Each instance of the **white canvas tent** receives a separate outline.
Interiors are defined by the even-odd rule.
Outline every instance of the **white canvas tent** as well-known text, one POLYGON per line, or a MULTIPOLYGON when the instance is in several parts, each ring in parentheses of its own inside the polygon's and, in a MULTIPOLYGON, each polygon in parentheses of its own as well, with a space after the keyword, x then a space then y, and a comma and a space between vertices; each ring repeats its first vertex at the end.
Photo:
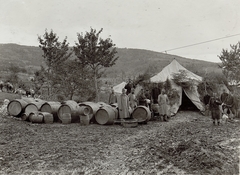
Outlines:
POLYGON ((151 78, 150 79, 151 82, 156 83, 164 82, 168 79, 170 80, 172 87, 172 88, 176 89, 180 97, 179 101, 170 107, 170 111, 172 115, 176 114, 179 108, 182 104, 182 99, 183 93, 182 95, 183 91, 186 95, 192 102, 200 111, 204 111, 204 107, 201 101, 200 102, 199 94, 197 90, 197 85, 202 81, 202 77, 199 76, 193 73, 185 68, 181 65, 174 59, 170 64, 163 68, 163 70, 159 73, 151 78), (183 88, 172 81, 174 72, 175 73, 179 73, 180 70, 184 70, 185 71, 188 78, 189 79, 190 79, 194 82, 191 88, 183 88))
POLYGON ((122 93, 122 89, 126 86, 127 83, 125 82, 123 82, 113 87, 114 92, 117 94, 121 94, 122 93))

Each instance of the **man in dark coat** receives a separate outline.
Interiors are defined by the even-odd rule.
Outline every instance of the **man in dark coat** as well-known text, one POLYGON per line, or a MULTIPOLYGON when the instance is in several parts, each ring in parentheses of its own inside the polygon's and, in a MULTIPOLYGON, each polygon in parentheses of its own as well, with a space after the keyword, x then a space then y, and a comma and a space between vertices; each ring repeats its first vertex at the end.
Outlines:
POLYGON ((216 119, 217 121, 218 126, 220 123, 220 119, 222 112, 220 108, 221 103, 222 104, 219 98, 218 98, 216 93, 214 91, 213 95, 214 96, 210 98, 209 106, 209 110, 210 109, 213 122, 214 126, 215 124, 216 119))
POLYGON ((126 84, 124 88, 127 90, 126 93, 127 96, 130 92, 131 94, 131 90, 133 87, 133 83, 131 79, 130 78, 127 84, 126 84))
POLYGON ((4 82, 0 80, 0 90, 3 91, 4 83, 4 82))
POLYGON ((207 92, 203 98, 204 104, 207 105, 208 105, 211 97, 207 92))
POLYGON ((151 93, 152 99, 154 104, 158 104, 158 97, 161 92, 159 88, 158 89, 157 84, 155 84, 154 88, 153 88, 151 93))
POLYGON ((146 99, 147 99, 144 92, 144 89, 141 89, 140 93, 138 97, 138 104, 140 105, 147 106, 146 99))
POLYGON ((208 116, 210 115, 209 110, 209 104, 211 96, 207 93, 206 93, 203 98, 203 100, 205 107, 205 115, 208 116))
POLYGON ((109 102, 108 102, 110 105, 116 103, 117 103, 117 97, 115 93, 113 88, 111 88, 111 92, 109 96, 109 102))

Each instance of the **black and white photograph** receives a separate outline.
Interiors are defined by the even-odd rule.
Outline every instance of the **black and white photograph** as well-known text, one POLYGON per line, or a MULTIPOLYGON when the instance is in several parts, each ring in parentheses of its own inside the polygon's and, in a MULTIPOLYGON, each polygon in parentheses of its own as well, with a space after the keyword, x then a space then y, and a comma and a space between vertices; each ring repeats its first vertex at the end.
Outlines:
POLYGON ((240 175, 240 18, 240 0, 79 0, 0 0, 0 175, 240 175))

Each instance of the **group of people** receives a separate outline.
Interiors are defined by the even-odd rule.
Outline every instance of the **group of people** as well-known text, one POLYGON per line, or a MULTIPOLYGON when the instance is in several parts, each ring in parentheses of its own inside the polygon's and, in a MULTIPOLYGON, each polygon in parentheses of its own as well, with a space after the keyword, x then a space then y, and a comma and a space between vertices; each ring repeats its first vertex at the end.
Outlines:
POLYGON ((220 120, 223 115, 230 119, 232 118, 231 115, 233 115, 233 111, 230 109, 232 108, 234 104, 234 100, 232 95, 226 92, 225 88, 219 98, 216 92, 213 92, 212 97, 211 96, 207 94, 204 98, 204 102, 206 106, 209 110, 211 113, 211 115, 213 122, 214 125, 220 125, 220 120))
POLYGON ((0 91, 3 92, 4 87, 6 90, 6 92, 13 92, 14 89, 12 84, 8 81, 5 83, 1 80, 0 81, 0 91))
POLYGON ((152 108, 152 104, 157 104, 158 107, 157 112, 159 117, 163 119, 163 121, 168 121, 169 115, 169 100, 167 94, 166 94, 164 89, 161 90, 161 91, 157 88, 153 88, 151 93, 148 89, 145 90, 142 88, 137 96, 135 94, 135 90, 133 87, 129 92, 127 89, 123 88, 122 90, 122 94, 121 94, 118 99, 113 88, 111 88, 111 92, 109 96, 109 103, 110 105, 116 103, 118 104, 120 118, 130 118, 130 113, 138 106, 146 106, 154 115, 154 112, 152 108))
POLYGON ((136 106, 136 97, 134 93, 131 93, 127 94, 127 89, 123 88, 122 90, 122 94, 120 95, 119 100, 117 97, 115 93, 113 88, 111 88, 111 92, 109 96, 109 104, 111 105, 116 103, 118 104, 119 114, 119 118, 130 118, 130 110, 134 109, 136 106))

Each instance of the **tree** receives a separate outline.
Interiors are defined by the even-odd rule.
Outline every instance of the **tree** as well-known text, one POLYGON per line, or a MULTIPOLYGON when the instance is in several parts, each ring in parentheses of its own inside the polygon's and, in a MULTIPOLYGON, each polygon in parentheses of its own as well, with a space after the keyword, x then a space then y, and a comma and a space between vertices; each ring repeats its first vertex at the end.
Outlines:
POLYGON ((179 72, 175 73, 173 73, 173 78, 172 80, 178 85, 184 88, 189 88, 193 85, 193 81, 188 75, 186 70, 179 70, 179 72))
POLYGON ((67 43, 67 37, 62 41, 64 42, 59 42, 59 37, 51 30, 50 34, 46 29, 44 36, 43 34, 43 38, 40 36, 38 36, 39 43, 40 43, 39 47, 43 50, 43 56, 45 60, 46 66, 46 74, 48 81, 48 93, 50 96, 49 87, 53 85, 52 83, 55 78, 58 67, 62 64, 71 56, 72 52, 69 51, 69 43, 67 43))
POLYGON ((91 77, 87 68, 82 66, 77 60, 69 60, 64 63, 58 67, 54 81, 56 91, 63 95, 69 99, 72 100, 75 94, 81 97, 91 96, 89 95, 93 93, 92 91, 93 91, 91 87, 93 87, 91 77))
POLYGON ((39 93, 40 90, 44 84, 47 80, 46 81, 47 76, 46 75, 46 71, 43 66, 40 67, 42 68, 34 73, 34 78, 32 82, 33 82, 33 86, 35 87, 33 87, 36 93, 39 93))
POLYGON ((223 49, 220 55, 218 56, 221 61, 222 61, 222 65, 220 66, 223 70, 223 74, 227 77, 229 81, 235 81, 239 82, 240 80, 240 42, 239 42, 235 45, 230 45, 231 49, 232 50, 223 49))
POLYGON ((95 89, 97 101, 99 101, 98 86, 98 80, 102 75, 105 69, 105 68, 113 66, 118 58, 119 57, 115 57, 115 56, 117 52, 115 46, 110 38, 104 39, 100 38, 100 36, 99 36, 103 29, 97 32, 96 30, 91 28, 90 32, 86 32, 86 34, 80 33, 77 34, 78 39, 78 43, 75 43, 74 50, 75 54, 79 60, 82 65, 86 66, 90 69, 92 74, 94 78, 95 89))

